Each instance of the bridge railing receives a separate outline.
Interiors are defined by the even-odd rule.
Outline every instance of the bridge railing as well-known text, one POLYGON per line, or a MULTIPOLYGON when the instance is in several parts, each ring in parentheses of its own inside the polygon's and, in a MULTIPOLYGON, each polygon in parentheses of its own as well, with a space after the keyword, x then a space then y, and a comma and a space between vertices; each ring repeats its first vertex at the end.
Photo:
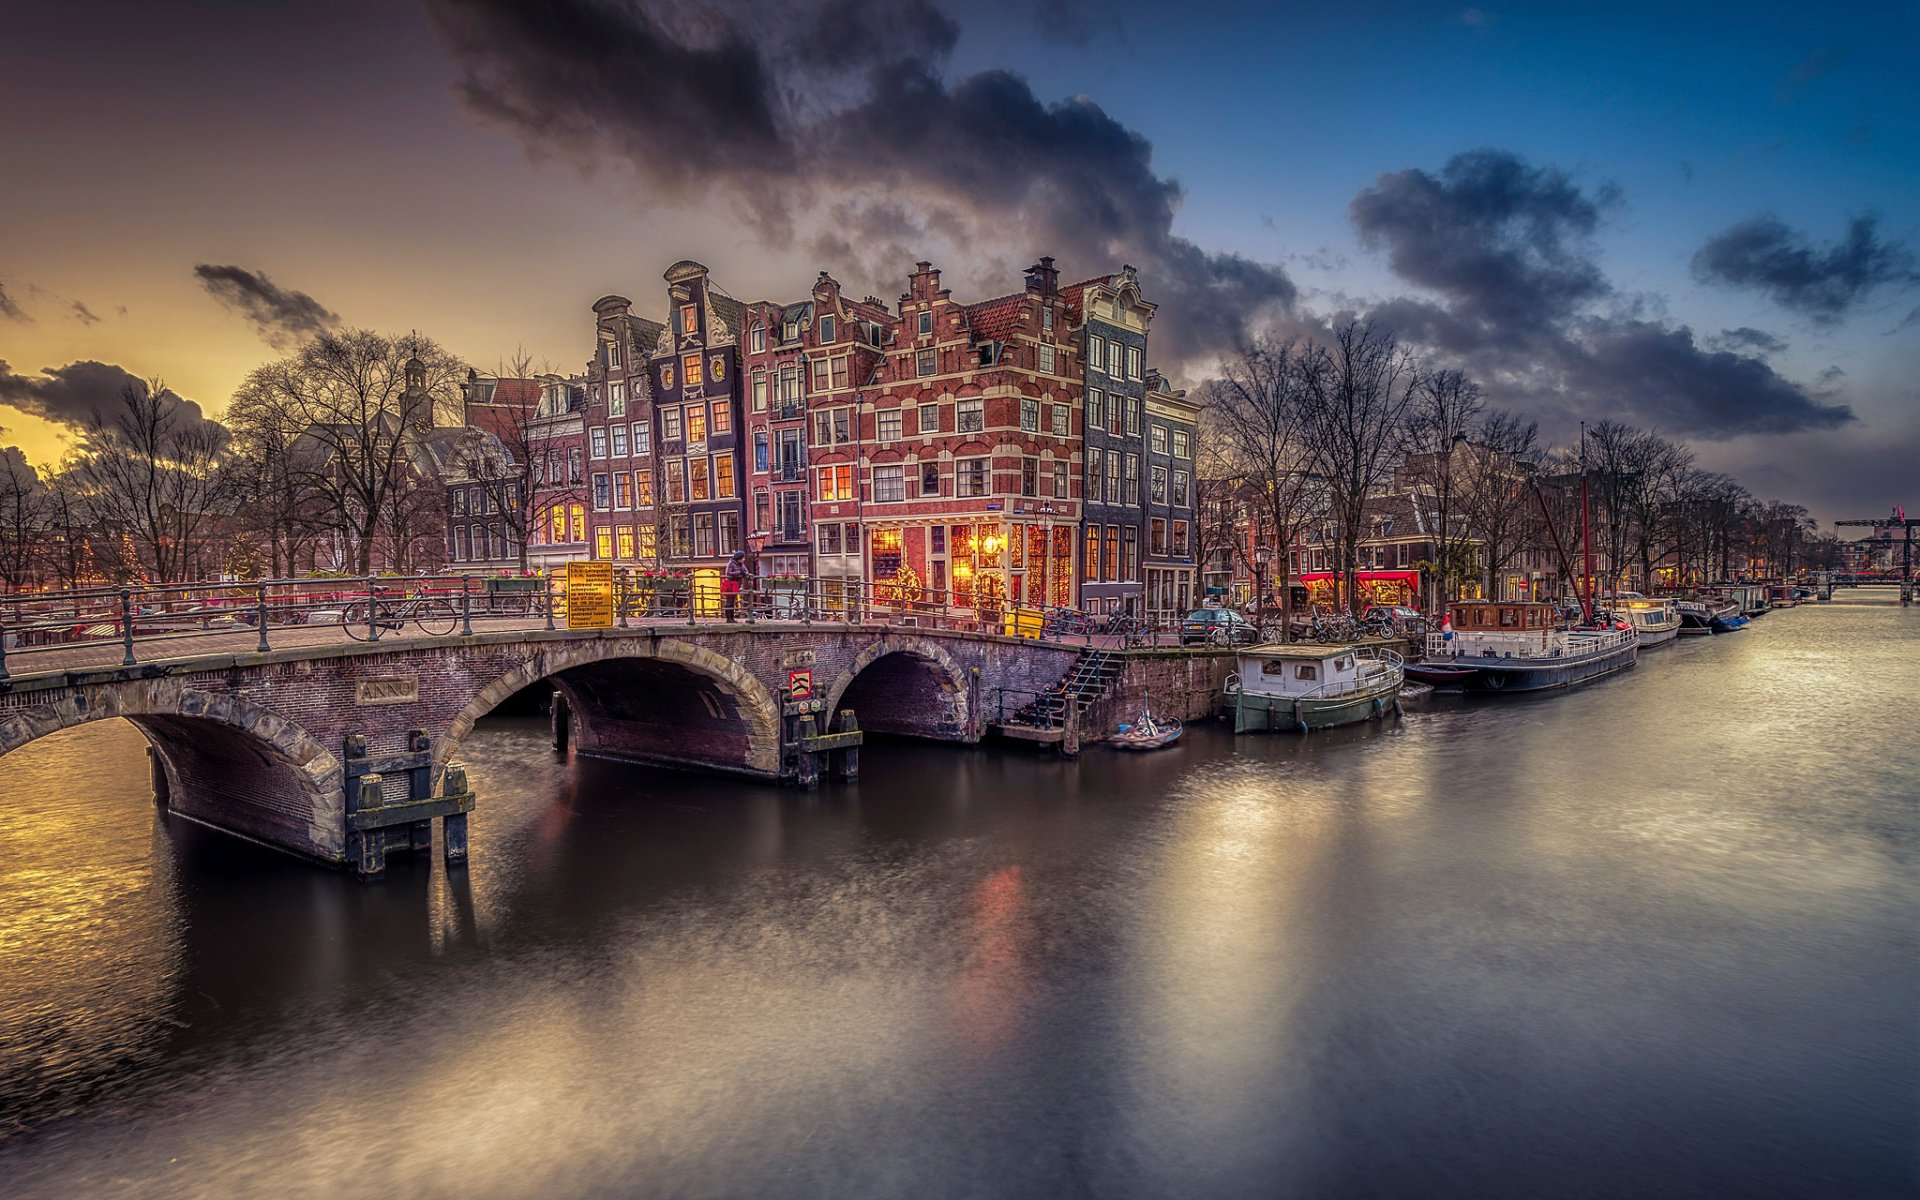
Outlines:
MULTIPOLYGON (((569 607, 564 573, 503 578, 461 574, 146 584, 0 596, 0 680, 21 669, 104 665, 114 659, 124 666, 192 653, 193 642, 221 638, 257 651, 337 640, 375 642, 395 637, 450 637, 503 628, 567 629, 569 607)), ((620 628, 719 623, 876 624, 1009 635, 1111 648, 1176 644, 1179 635, 1123 617, 1009 604, 976 591, 925 587, 911 582, 816 576, 750 577, 730 585, 716 573, 666 572, 616 564, 614 571, 613 624, 620 628)))
POLYGON ((148 584, 0 596, 0 679, 26 659, 89 647, 118 646, 122 666, 176 652, 179 643, 252 634, 259 652, 271 649, 270 634, 285 631, 288 643, 345 638, 376 640, 413 627, 424 634, 449 636, 467 629, 472 619, 489 615, 498 602, 481 578, 464 575, 405 576, 148 584))

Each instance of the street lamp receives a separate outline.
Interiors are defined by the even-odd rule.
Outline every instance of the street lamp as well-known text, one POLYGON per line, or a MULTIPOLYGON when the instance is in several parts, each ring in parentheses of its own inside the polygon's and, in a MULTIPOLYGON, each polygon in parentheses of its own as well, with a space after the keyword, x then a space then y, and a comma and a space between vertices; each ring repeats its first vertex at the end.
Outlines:
POLYGON ((1256 576, 1256 626, 1260 636, 1264 637, 1264 612, 1266 604, 1266 588, 1265 584, 1266 570, 1272 558, 1272 550, 1264 545, 1259 545, 1255 552, 1256 576))

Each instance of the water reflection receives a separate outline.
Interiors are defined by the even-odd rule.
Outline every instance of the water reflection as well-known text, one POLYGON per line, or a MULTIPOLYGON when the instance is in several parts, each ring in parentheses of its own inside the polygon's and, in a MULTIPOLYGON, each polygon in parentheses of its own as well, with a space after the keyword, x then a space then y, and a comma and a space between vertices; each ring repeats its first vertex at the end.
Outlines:
POLYGON ((1675 645, 1626 675, 1544 701, 1435 706, 1377 728, 1238 740, 1201 726, 1165 755, 1088 754, 1076 765, 1019 754, 893 744, 870 749, 863 781, 812 795, 554 757, 535 722, 493 721, 467 743, 478 793, 471 868, 395 859, 387 883, 369 888, 153 813, 134 730, 109 724, 69 732, 6 759, 0 796, 0 1162, 10 1196, 254 1194, 1097 1195, 1911 1195, 1920 1185, 1912 1115, 1920 1104, 1914 793, 1920 755, 1906 723, 1920 696, 1920 618, 1883 605, 1839 604, 1772 615, 1743 634, 1675 645))

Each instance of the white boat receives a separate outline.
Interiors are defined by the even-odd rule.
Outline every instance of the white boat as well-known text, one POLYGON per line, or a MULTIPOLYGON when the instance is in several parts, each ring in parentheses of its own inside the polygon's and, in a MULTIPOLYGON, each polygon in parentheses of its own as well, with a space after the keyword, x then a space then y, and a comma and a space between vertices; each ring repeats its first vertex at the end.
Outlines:
POLYGON ((1272 644, 1248 648, 1240 653, 1237 672, 1229 677, 1226 690, 1234 705, 1235 732, 1278 731, 1308 731, 1375 719, 1396 706, 1404 678, 1402 659, 1393 652, 1360 645, 1272 644))
POLYGON ((1496 692, 1519 692, 1562 688, 1632 667, 1636 663, 1639 644, 1636 632, 1622 620, 1598 627, 1566 626, 1559 623, 1554 605, 1543 603, 1474 602, 1455 602, 1449 609, 1450 627, 1428 635, 1426 665, 1442 665, 1470 672, 1459 681, 1469 689, 1496 692))
POLYGON ((1677 605, 1671 599, 1646 597, 1637 593, 1622 593, 1614 599, 1613 612, 1632 626, 1637 636, 1639 648, 1643 650, 1675 640, 1680 632, 1681 618, 1677 605))

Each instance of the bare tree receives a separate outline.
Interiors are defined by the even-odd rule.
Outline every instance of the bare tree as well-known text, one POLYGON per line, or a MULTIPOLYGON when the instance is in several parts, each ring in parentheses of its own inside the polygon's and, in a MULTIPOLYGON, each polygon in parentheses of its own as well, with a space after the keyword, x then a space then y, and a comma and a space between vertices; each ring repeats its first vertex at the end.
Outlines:
POLYGON ((9 446, 0 449, 0 581, 11 591, 19 591, 37 577, 42 563, 48 502, 47 491, 38 474, 18 448, 9 446))
POLYGON ((133 546, 135 571, 159 583, 184 579, 197 558, 200 536, 222 501, 222 464, 227 442, 225 430, 216 423, 202 420, 157 378, 124 387, 111 414, 94 413, 83 431, 75 469, 94 519, 133 546))
POLYGON ((421 461, 421 440, 455 412, 465 366, 426 337, 392 338, 364 329, 321 334, 289 357, 257 368, 242 389, 279 436, 297 429, 286 449, 286 483, 311 510, 316 526, 337 538, 357 574, 374 570, 377 544, 384 538, 389 542, 389 564, 398 567, 410 560, 438 504, 431 495, 419 495, 429 480, 429 465, 421 461), (418 363, 419 379, 409 382, 410 365, 418 363))
POLYGON ((1353 319, 1335 330, 1331 345, 1312 343, 1298 359, 1304 442, 1311 470, 1324 482, 1336 561, 1347 576, 1346 603, 1351 611, 1357 601, 1358 546, 1365 535, 1369 499, 1390 481, 1406 442, 1406 421, 1420 377, 1413 360, 1391 334, 1353 319))
MULTIPOLYGON (((1211 479, 1225 486, 1223 495, 1243 500, 1256 516, 1257 541, 1273 538, 1273 574, 1264 582, 1279 594, 1282 630, 1290 628, 1291 595, 1289 550, 1318 512, 1319 491, 1308 468, 1311 456, 1305 414, 1305 371, 1297 344, 1264 338, 1242 347, 1221 363, 1219 377, 1207 381, 1199 390, 1203 446, 1211 479)), ((1231 536, 1227 540, 1244 556, 1247 546, 1231 536)))
POLYGON ((1499 409, 1484 414, 1456 468, 1454 487, 1465 522, 1477 544, 1487 597, 1500 599, 1499 576, 1514 564, 1520 555, 1535 547, 1540 523, 1533 487, 1544 461, 1536 422, 1499 409))
POLYGON ((1457 369, 1430 373, 1420 378, 1408 416, 1406 458, 1412 504, 1426 530, 1432 535, 1435 552, 1428 578, 1434 589, 1427 599, 1430 609, 1454 596, 1455 585, 1475 569, 1474 535, 1462 518, 1457 472, 1464 466, 1461 460, 1472 452, 1468 447, 1471 433, 1484 405, 1479 386, 1457 369))

